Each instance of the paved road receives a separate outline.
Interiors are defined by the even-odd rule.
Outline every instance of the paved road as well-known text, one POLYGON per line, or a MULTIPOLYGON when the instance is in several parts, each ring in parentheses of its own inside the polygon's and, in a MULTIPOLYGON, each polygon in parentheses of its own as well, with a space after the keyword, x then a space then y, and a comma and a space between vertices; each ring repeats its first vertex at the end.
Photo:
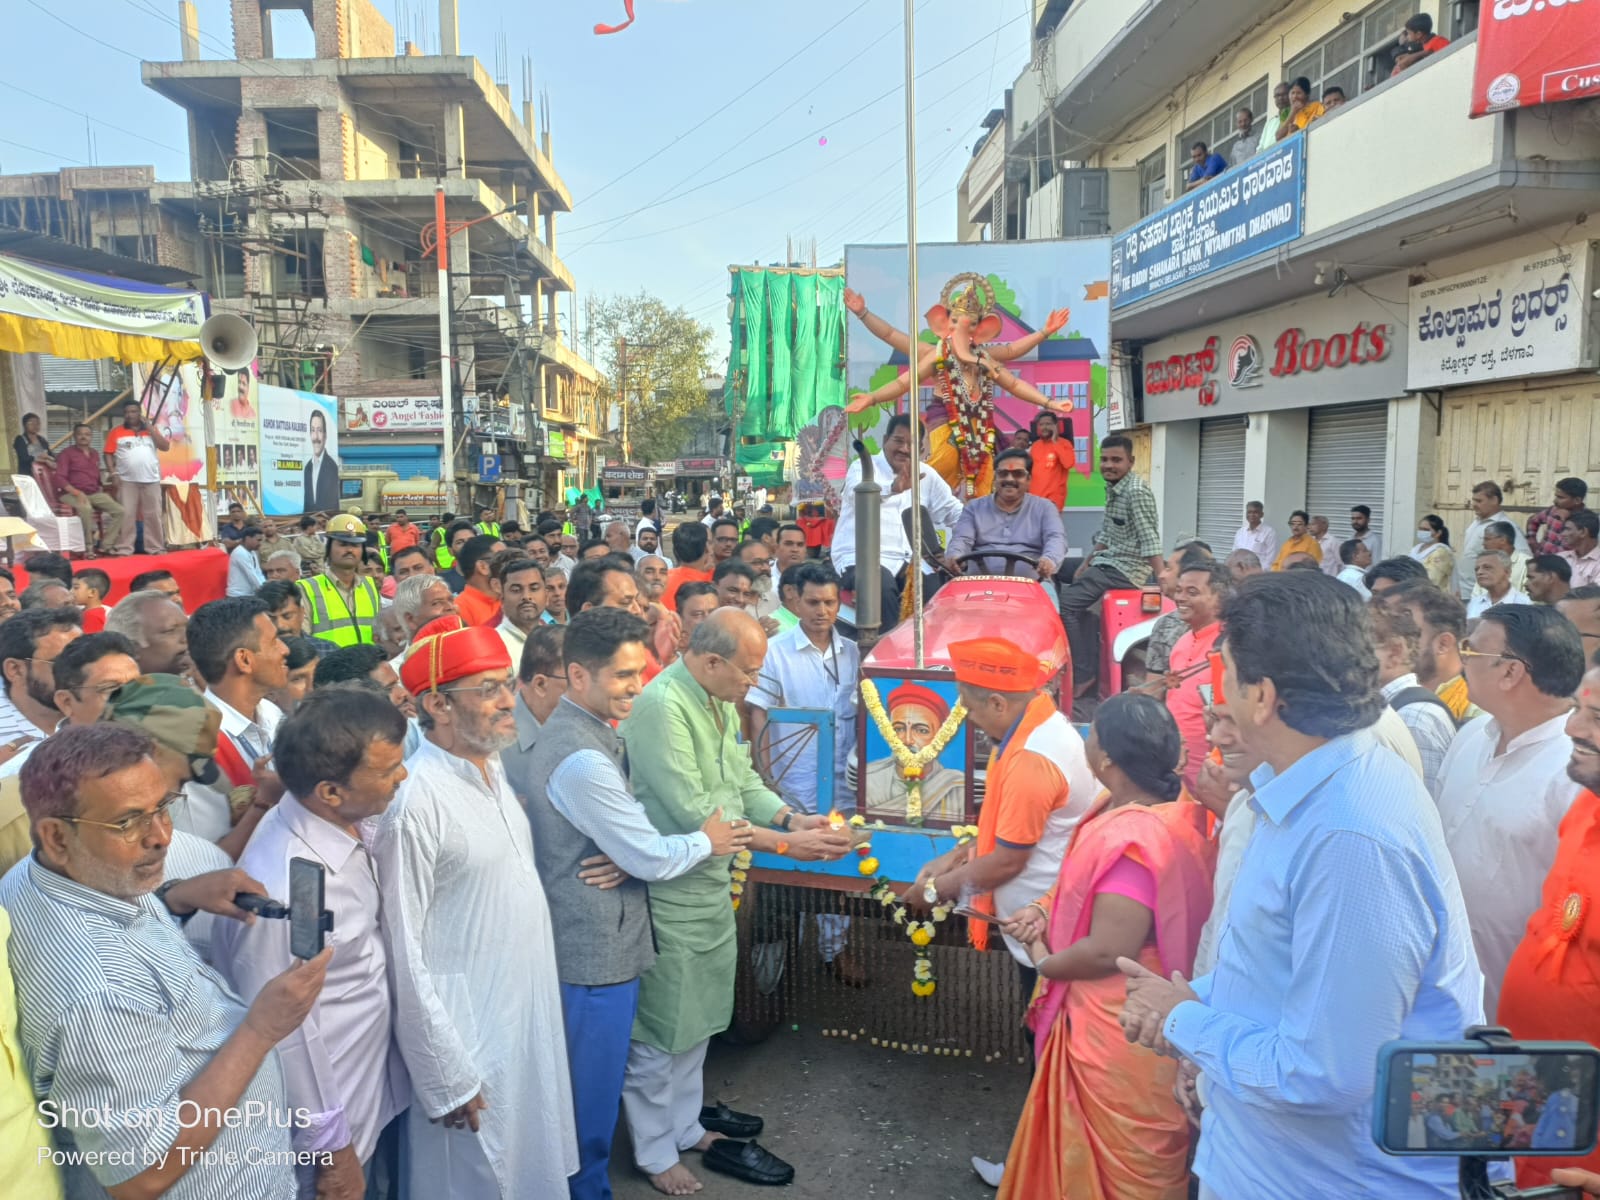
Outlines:
MULTIPOLYGON (((858 1200, 909 1196, 920 1200, 982 1200, 995 1194, 973 1175, 968 1159, 974 1154, 997 1159, 1005 1154, 1027 1089, 1027 1069, 1012 1063, 990 1065, 976 1060, 913 1056, 823 1037, 814 1027, 798 1034, 786 1028, 756 1047, 712 1046, 707 1065, 707 1092, 738 1110, 760 1114, 768 1121, 761 1143, 797 1167, 795 1184, 774 1194, 797 1200, 858 1200)), ((633 1168, 626 1133, 620 1128, 611 1171, 617 1200, 641 1200, 659 1195, 633 1168)), ((763 1190, 708 1171, 696 1170, 707 1186, 698 1195, 706 1200, 754 1200, 763 1190)), ((685 1159, 694 1171, 699 1156, 691 1154, 685 1159)))

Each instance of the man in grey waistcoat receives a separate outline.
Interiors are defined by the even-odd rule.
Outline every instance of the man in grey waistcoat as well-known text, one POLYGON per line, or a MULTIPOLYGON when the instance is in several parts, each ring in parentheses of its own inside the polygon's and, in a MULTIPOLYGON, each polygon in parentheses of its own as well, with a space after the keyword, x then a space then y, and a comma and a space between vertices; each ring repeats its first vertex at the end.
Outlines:
POLYGON ((608 1170, 641 974, 655 961, 647 883, 678 877, 711 856, 736 853, 749 843, 751 832, 746 820, 725 821, 719 809, 695 834, 660 835, 630 791, 624 751, 613 724, 628 716, 644 682, 648 628, 643 620, 622 609, 593 608, 573 616, 565 632, 563 651, 567 689, 542 724, 531 707, 524 679, 517 703, 518 746, 502 753, 503 764, 532 825, 538 871, 551 909, 578 1133, 580 1169, 569 1181, 570 1200, 611 1200, 608 1170), (597 868, 589 861, 602 856, 610 862, 597 868))

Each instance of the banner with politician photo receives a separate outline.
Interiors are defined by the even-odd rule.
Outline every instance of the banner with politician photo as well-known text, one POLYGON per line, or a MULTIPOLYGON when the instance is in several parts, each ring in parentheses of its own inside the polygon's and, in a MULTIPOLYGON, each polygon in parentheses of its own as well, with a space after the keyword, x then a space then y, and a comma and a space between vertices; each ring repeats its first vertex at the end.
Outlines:
POLYGON ((252 364, 242 371, 225 373, 223 389, 215 401, 212 413, 212 440, 216 450, 218 488, 229 500, 241 503, 249 513, 261 513, 260 471, 261 451, 260 404, 256 366, 252 364))
POLYGON ((161 370, 135 363, 132 368, 133 394, 143 411, 147 424, 163 436, 167 448, 158 450, 162 481, 169 483, 203 482, 206 447, 206 431, 201 402, 201 379, 196 364, 189 363, 176 368, 169 361, 161 370))
POLYGON ((340 494, 338 448, 337 401, 334 397, 263 384, 255 392, 260 416, 260 447, 259 460, 263 512, 269 516, 287 516, 305 513, 338 511, 340 494))

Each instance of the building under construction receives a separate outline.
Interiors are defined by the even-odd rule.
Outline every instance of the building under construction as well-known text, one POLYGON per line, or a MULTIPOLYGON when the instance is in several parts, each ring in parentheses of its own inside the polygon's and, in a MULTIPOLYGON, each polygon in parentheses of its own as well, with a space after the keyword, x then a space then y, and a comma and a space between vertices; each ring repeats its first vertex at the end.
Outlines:
POLYGON ((180 59, 142 64, 143 82, 186 110, 191 180, 161 184, 147 168, 96 168, 0 179, 0 223, 185 271, 212 296, 214 310, 244 314, 258 329, 262 381, 338 395, 344 408, 340 450, 347 469, 388 467, 403 478, 441 475, 442 430, 412 407, 407 425, 380 433, 354 418, 357 402, 386 397, 439 397, 442 377, 453 378, 459 475, 469 481, 481 453, 500 455, 505 480, 525 479, 529 506, 555 503, 561 487, 593 484, 595 440, 603 434, 599 374, 572 347, 574 278, 557 253, 557 216, 571 210, 571 196, 552 163, 549 111, 537 120, 530 68, 524 67, 521 111, 513 107, 510 86, 460 51, 456 0, 440 0, 437 54, 422 55, 366 0, 231 0, 232 58, 201 58, 202 42, 214 50, 223 43, 200 29, 193 3, 180 4, 180 59), (435 258, 423 250, 441 187, 449 226, 451 362, 442 374, 439 287, 435 258), (316 45, 313 58, 274 58, 273 18, 308 21, 316 45))

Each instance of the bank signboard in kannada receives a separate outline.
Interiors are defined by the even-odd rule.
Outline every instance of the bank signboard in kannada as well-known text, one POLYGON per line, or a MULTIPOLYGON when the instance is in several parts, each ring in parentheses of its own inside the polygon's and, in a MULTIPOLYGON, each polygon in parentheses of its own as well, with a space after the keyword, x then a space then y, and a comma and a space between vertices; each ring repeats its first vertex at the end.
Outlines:
POLYGON ((1110 286, 1112 310, 1119 309, 1298 239, 1302 233, 1304 212, 1304 134, 1298 134, 1181 198, 1113 239, 1110 286))
POLYGON ((1550 248, 1481 269, 1416 285, 1409 292, 1407 388, 1418 390, 1584 369, 1596 365, 1595 307, 1590 296, 1594 278, 1594 243, 1582 242, 1550 248))

